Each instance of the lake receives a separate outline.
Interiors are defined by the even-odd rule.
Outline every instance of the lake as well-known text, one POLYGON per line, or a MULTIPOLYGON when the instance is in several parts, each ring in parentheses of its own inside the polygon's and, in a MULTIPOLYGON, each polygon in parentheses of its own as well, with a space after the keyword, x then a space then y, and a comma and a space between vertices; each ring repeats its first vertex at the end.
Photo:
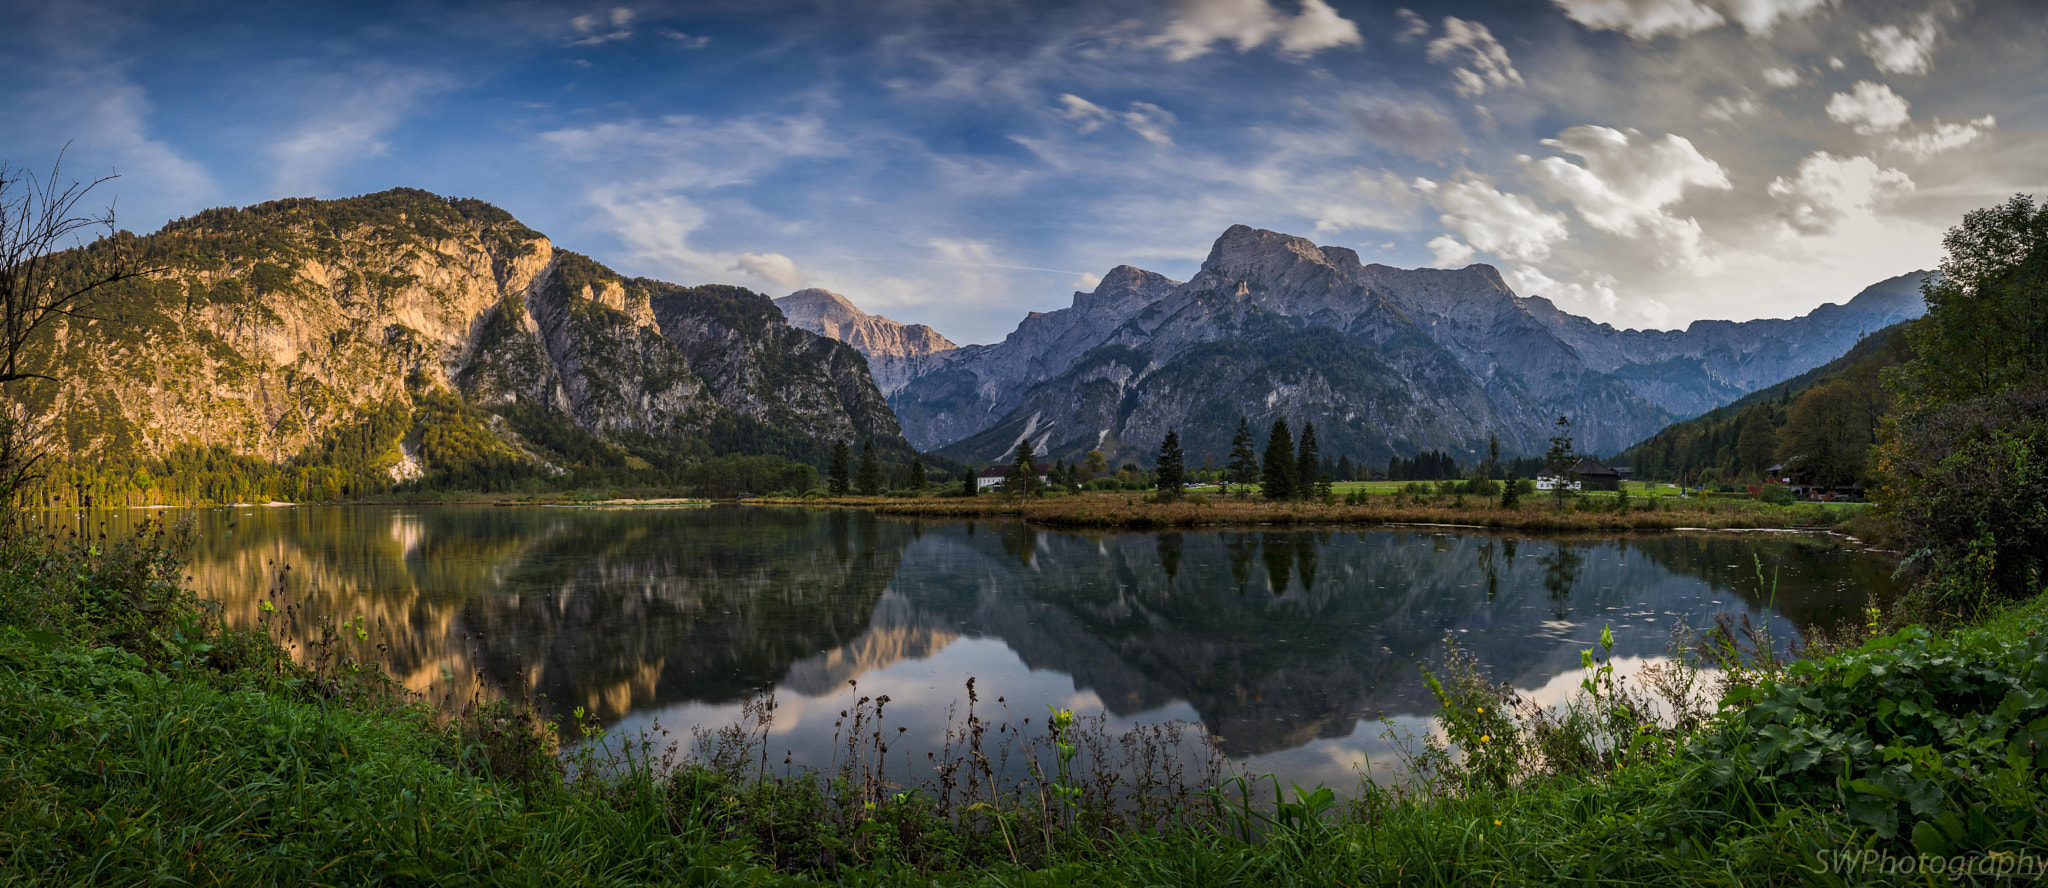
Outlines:
POLYGON ((1427 732, 1433 704, 1420 674, 1454 643, 1536 700, 1563 701, 1581 679, 1580 652, 1611 626, 1617 657, 1630 664, 1666 656, 1676 625, 1711 626, 1716 614, 1746 615, 1784 640, 1809 627, 1855 618, 1866 601, 1894 594, 1893 560, 1830 537, 1732 532, 1564 538, 1437 527, 1261 529, 1160 533, 1056 533, 1012 521, 940 521, 882 517, 860 511, 753 507, 619 508, 332 506, 195 510, 197 537, 189 568, 196 589, 222 601, 230 621, 252 622, 271 593, 314 614, 366 619, 373 636, 364 649, 408 686, 439 702, 484 693, 536 697, 557 716, 581 705, 617 734, 730 723, 748 695, 771 689, 780 703, 770 740, 776 758, 820 765, 829 758, 836 716, 858 696, 889 694, 887 718, 915 748, 935 747, 971 676, 986 707, 1001 696, 1014 719, 1042 722, 1046 704, 1104 714, 1112 728, 1175 719, 1203 721, 1233 761, 1307 784, 1355 785, 1361 768, 1381 773, 1395 764, 1385 732, 1427 732))

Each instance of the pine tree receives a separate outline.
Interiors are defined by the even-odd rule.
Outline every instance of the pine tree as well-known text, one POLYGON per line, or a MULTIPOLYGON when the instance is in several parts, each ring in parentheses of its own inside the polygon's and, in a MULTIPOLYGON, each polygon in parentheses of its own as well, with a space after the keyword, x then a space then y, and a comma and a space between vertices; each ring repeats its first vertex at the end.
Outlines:
POLYGON ((1240 495, 1248 494, 1250 487, 1259 482, 1261 473, 1258 456, 1254 448, 1254 438, 1247 419, 1241 417, 1238 429, 1233 439, 1229 463, 1226 468, 1228 481, 1240 485, 1240 495))
POLYGON ((1350 459, 1348 454, 1343 454, 1336 465, 1335 479, 1339 481, 1355 481, 1360 480, 1357 476, 1357 467, 1350 459))
POLYGON ((1004 492, 1022 495, 1031 495, 1038 491, 1039 480, 1031 441, 1027 438, 1020 441, 1014 455, 1013 463, 1004 481, 1004 492))
POLYGON ((863 444, 858 468, 854 478, 854 485, 858 493, 864 496, 874 496, 880 494, 882 487, 881 472, 876 451, 872 439, 867 439, 863 444))
POLYGON ((1520 482, 1510 473, 1504 482, 1500 502, 1500 506, 1504 509, 1515 509, 1519 508, 1520 490, 1520 482))
POLYGON ((1291 490, 1295 497, 1305 499, 1313 495, 1314 482, 1321 476, 1320 456, 1312 422, 1305 422, 1301 433, 1293 478, 1295 483, 1291 490))
POLYGON ((1316 496, 1327 503, 1334 501, 1334 493, 1333 478, 1329 473, 1322 474, 1315 486, 1316 496))
POLYGON ((1284 419, 1275 419, 1270 432, 1264 457, 1263 471, 1260 479, 1263 495, 1270 500, 1283 500, 1291 498, 1294 490, 1293 479, 1295 468, 1295 456, 1292 435, 1284 419))
POLYGON ((851 490, 848 444, 843 440, 836 440, 833 445, 828 471, 828 492, 834 496, 844 496, 851 490))
POLYGON ((1169 501, 1178 499, 1184 491, 1184 456, 1176 431, 1170 428, 1162 442, 1157 458, 1156 482, 1161 498, 1169 501))
POLYGON ((914 458, 910 471, 909 485, 913 491, 920 495, 926 492, 928 485, 927 471, 920 456, 914 458))
POLYGON ((1488 459, 1484 465, 1481 476, 1481 480, 1492 480, 1494 475, 1499 471, 1500 443, 1497 434, 1489 433, 1488 459))

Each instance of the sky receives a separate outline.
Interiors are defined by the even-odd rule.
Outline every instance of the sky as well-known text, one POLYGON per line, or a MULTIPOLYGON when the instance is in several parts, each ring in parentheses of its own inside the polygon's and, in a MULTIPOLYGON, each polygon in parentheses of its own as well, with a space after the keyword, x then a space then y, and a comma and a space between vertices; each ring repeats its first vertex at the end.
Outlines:
POLYGON ((2024 192, 2048 198, 2048 4, 2037 0, 1584 0, 1380 4, 1324 0, 943 0, 537 3, 115 3, 0 0, 12 37, 0 50, 0 159, 45 172, 62 150, 67 176, 119 175, 93 194, 113 201, 122 227, 143 233, 200 210, 298 196, 333 198, 404 186, 491 201, 566 247, 625 272, 688 284, 733 283, 775 296, 813 285, 845 294, 865 310, 932 326, 959 343, 1000 340, 1026 312, 1060 308, 1118 264, 1190 278, 1221 231, 1238 222, 1356 249, 1364 260, 1403 267, 1493 264, 1516 291, 1620 327, 1678 327, 1700 318, 1789 317, 1940 260, 1942 234, 1966 212, 2024 192))

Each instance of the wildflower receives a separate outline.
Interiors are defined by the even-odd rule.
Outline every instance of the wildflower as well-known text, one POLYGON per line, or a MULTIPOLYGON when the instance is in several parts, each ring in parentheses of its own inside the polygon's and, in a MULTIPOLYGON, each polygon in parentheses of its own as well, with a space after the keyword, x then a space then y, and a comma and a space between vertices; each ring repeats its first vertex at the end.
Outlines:
POLYGON ((1495 826, 1501 826, 1503 822, 1499 819, 1496 819, 1493 821, 1495 826))
POLYGON ((1486 743, 1490 742, 1490 735, 1482 735, 1480 739, 1481 743, 1486 743))

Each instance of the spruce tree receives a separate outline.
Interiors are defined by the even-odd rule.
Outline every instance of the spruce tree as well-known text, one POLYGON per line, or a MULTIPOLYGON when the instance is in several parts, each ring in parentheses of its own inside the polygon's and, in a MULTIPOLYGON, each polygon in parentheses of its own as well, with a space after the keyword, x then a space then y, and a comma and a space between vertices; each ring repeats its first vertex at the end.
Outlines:
POLYGON ((1321 475, 1320 456, 1312 422, 1305 422, 1301 433, 1293 478, 1295 482, 1292 492, 1296 498, 1306 499, 1314 495, 1313 485, 1321 475))
POLYGON ((1240 485, 1240 495, 1248 494, 1250 487, 1260 481, 1261 469, 1258 456, 1254 448, 1254 437, 1246 419, 1241 417, 1238 429, 1233 439, 1229 463, 1226 467, 1228 481, 1240 485))
POLYGON ((835 440, 832 450, 827 475, 829 493, 834 496, 844 496, 851 490, 851 473, 848 446, 844 440, 835 440))
POLYGON ((1342 455, 1337 464, 1334 478, 1338 481, 1355 481, 1360 480, 1357 476, 1357 466, 1350 460, 1348 453, 1342 455))
POLYGON ((1162 442, 1157 457, 1156 482, 1161 498, 1169 501, 1177 499, 1183 494, 1185 477, 1184 456, 1176 431, 1170 428, 1162 442))
POLYGON ((855 485, 859 493, 864 496, 876 496, 882 491, 881 471, 876 451, 872 439, 863 442, 859 466, 855 476, 855 485))
POLYGON ((1293 477, 1295 469, 1295 458, 1292 435, 1284 419, 1275 419, 1269 434, 1261 477, 1262 495, 1271 500, 1283 500, 1291 498, 1294 492, 1293 477))
POLYGON ((912 490, 921 495, 927 490, 928 484, 927 472, 920 456, 914 458, 910 470, 909 485, 912 490))
POLYGON ((1511 472, 1504 481, 1500 502, 1500 506, 1504 509, 1515 509, 1519 508, 1520 490, 1520 483, 1511 472))
POLYGON ((1022 495, 1030 495, 1038 491, 1039 480, 1031 441, 1027 438, 1020 441, 1014 455, 1013 464, 1005 478, 1004 485, 1005 492, 1022 495))

